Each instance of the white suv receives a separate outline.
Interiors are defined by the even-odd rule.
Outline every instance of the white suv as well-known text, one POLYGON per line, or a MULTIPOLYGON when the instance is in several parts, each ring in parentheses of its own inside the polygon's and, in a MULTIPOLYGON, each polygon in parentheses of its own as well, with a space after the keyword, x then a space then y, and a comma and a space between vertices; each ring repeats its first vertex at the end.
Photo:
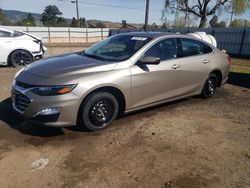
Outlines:
POLYGON ((43 45, 41 40, 37 37, 23 32, 12 30, 5 28, 0 27, 0 65, 11 65, 15 67, 21 66, 25 66, 33 62, 34 61, 42 58, 44 54, 46 49, 43 45))

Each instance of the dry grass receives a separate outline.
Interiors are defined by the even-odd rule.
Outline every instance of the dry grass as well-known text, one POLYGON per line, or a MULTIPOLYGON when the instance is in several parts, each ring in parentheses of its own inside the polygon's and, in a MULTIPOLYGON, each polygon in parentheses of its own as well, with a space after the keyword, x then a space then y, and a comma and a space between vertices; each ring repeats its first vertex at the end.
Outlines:
POLYGON ((236 58, 232 59, 232 61, 231 70, 229 71, 234 72, 241 73, 250 74, 250 60, 248 59, 234 59, 236 58))

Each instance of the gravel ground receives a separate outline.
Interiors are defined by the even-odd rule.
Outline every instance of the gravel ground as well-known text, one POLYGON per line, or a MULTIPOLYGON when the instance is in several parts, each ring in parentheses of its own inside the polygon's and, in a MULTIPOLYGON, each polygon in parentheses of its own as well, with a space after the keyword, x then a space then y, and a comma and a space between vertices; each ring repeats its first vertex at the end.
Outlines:
MULTIPOLYGON (((11 82, 17 69, 0 67, 0 83, 1 87, 0 98, 0 187, 109 187, 158 187, 162 188, 183 187, 250 187, 250 88, 250 79, 246 81, 243 87, 227 84, 218 90, 214 97, 206 100, 195 97, 163 105, 128 115, 117 120, 107 129, 95 132, 85 132, 70 128, 51 128, 25 123, 11 113, 10 90, 11 82)), ((49 48, 50 55, 61 53, 65 51, 78 51, 82 48, 49 48)), ((233 78, 233 84, 237 84, 237 78, 233 78)))

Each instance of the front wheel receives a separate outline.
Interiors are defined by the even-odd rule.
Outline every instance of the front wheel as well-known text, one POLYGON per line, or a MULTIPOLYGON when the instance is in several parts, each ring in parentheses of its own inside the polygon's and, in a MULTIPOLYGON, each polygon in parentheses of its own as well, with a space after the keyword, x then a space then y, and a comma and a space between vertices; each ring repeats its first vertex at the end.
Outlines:
POLYGON ((119 106, 118 108, 118 103, 116 98, 111 94, 107 92, 98 92, 93 94, 92 94, 85 99, 80 108, 79 114, 80 126, 84 126, 90 130, 92 130, 92 131, 101 129, 105 128, 111 124, 115 119, 117 117, 119 106))
POLYGON ((28 52, 24 50, 17 50, 15 51, 10 54, 10 64, 14 67, 22 67, 27 65, 33 62, 33 58, 31 54, 28 52))
POLYGON ((203 87, 203 89, 201 95, 204 98, 208 98, 213 96, 216 90, 218 84, 218 80, 217 76, 213 73, 211 74, 210 74, 203 87))

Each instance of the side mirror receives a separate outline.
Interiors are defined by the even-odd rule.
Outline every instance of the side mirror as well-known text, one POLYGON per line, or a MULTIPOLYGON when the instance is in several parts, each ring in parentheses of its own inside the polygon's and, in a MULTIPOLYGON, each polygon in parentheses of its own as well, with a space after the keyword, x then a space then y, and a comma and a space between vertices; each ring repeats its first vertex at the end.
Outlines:
POLYGON ((142 58, 139 62, 139 63, 144 64, 158 65, 160 63, 161 59, 157 57, 150 56, 146 56, 142 58))

